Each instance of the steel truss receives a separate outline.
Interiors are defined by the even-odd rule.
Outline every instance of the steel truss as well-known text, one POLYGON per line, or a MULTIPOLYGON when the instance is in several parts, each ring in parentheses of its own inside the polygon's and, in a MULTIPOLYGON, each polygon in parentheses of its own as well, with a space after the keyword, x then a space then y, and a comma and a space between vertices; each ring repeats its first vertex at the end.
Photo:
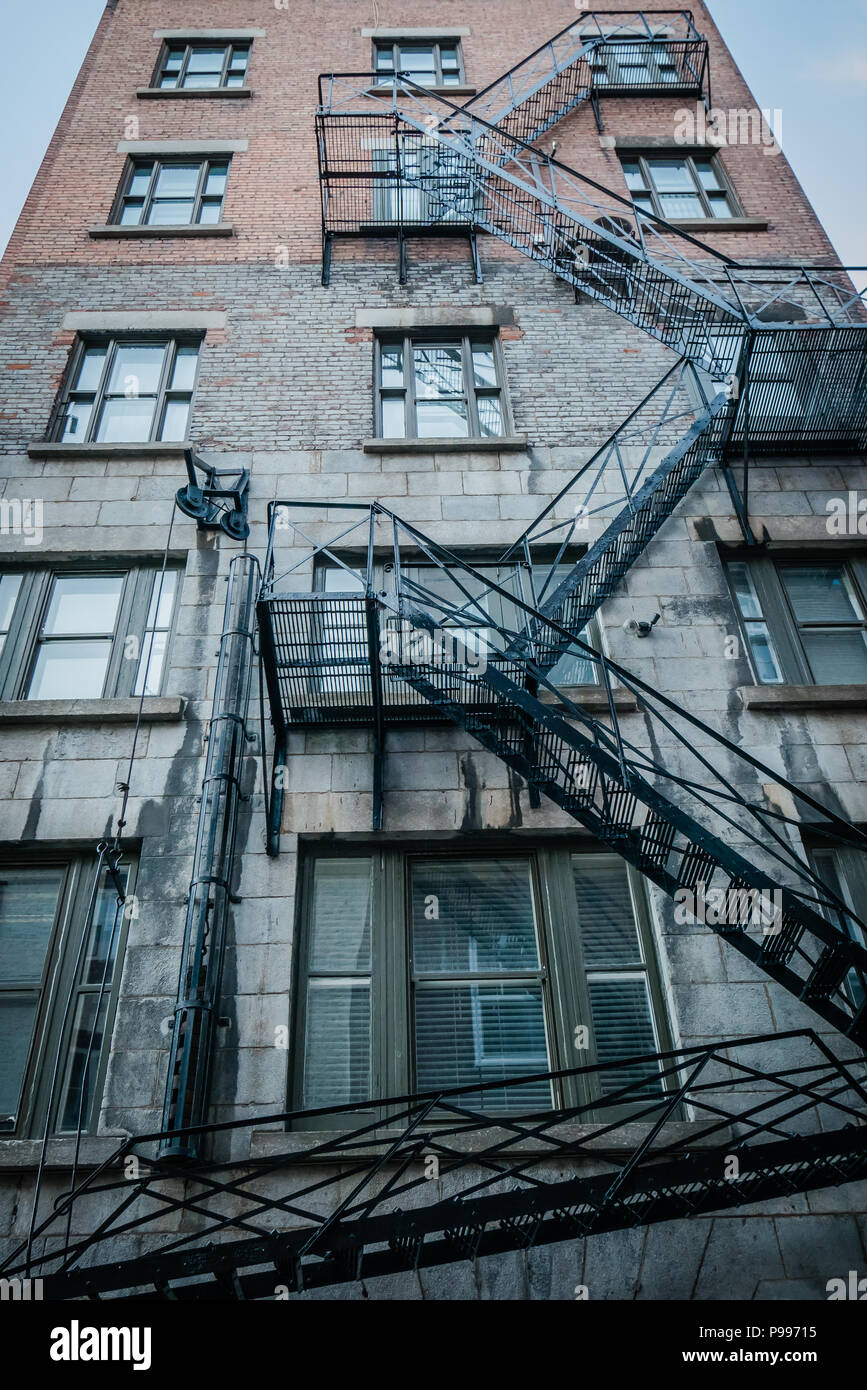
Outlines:
POLYGON ((867 1175, 867 1081, 863 1060, 848 1064, 811 1030, 728 1041, 480 1085, 203 1126, 190 1139, 206 1136, 216 1157, 183 1166, 159 1156, 163 1132, 131 1138, 65 1197, 36 1231, 44 1251, 27 1265, 17 1250, 2 1267, 5 1276, 39 1276, 47 1299, 127 1298, 184 1301, 268 1298, 665 1221, 692 1217, 857 1180, 867 1175), (51 1233, 69 1219, 75 1232, 79 1209, 103 1212, 95 1229, 57 1247, 51 1233), (548 1088, 557 1110, 516 1101, 521 1085, 548 1088), (125 1178, 134 1157, 139 1176, 125 1178))

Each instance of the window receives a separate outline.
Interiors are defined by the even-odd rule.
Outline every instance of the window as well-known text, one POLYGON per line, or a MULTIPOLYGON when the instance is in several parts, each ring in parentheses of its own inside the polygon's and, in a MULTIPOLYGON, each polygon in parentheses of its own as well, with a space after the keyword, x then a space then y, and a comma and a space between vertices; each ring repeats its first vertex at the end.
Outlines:
POLYGON ((153 81, 151 86, 165 90, 196 90, 243 87, 245 84, 251 43, 246 42, 224 44, 174 43, 164 45, 153 81))
POLYGON ((180 572, 176 567, 159 570, 146 566, 110 570, 80 569, 34 570, 24 574, 4 574, 0 580, 0 604, 4 603, 9 637, 0 652, 0 699, 88 699, 159 694, 164 684, 167 648, 179 589, 180 572))
POLYGON ((475 223, 481 194, 472 160, 458 149, 450 148, 432 137, 411 133, 397 136, 397 150, 393 139, 372 147, 373 184, 372 197, 372 224, 399 224, 403 226, 445 224, 462 227, 475 223))
POLYGON ((718 160, 713 157, 660 157, 647 155, 623 159, 623 172, 635 208, 670 220, 687 219, 724 219, 740 215, 740 210, 718 160))
POLYGON ((69 444, 114 443, 183 442, 188 436, 189 418, 197 379, 200 340, 142 338, 126 340, 79 340, 72 354, 66 382, 55 412, 52 438, 69 444))
POLYGON ((396 72, 420 85, 434 87, 460 87, 464 82, 464 76, 460 40, 449 41, 413 42, 377 42, 374 46, 375 69, 380 81, 389 81, 396 72))
POLYGON ((644 39, 613 38, 593 49, 590 60, 593 84, 597 88, 609 89, 620 87, 667 87, 688 84, 693 85, 699 80, 685 56, 681 60, 689 71, 682 74, 673 48, 665 42, 652 42, 644 39))
MULTIPOLYGON (((107 870, 97 888, 92 915, 87 919, 95 869, 93 856, 32 856, 20 852, 13 861, 0 863, 0 1130, 22 1137, 41 1132, 49 1106, 52 1072, 59 1057, 58 1079, 49 1126, 54 1133, 73 1132, 95 1128, 110 1034, 116 1004, 117 966, 124 945, 125 923, 113 881, 107 870), (66 1002, 71 996, 72 1005, 64 1021, 66 1002)), ((127 892, 132 886, 132 865, 120 867, 121 882, 127 892)))
POLYGON ((228 176, 229 159, 222 157, 217 159, 199 160, 193 159, 131 160, 125 175, 111 221, 120 225, 175 226, 217 224, 222 220, 222 211, 228 176))
MULTIPOLYGON (((811 849, 809 855, 812 867, 817 875, 846 907, 863 921, 867 921, 867 854, 851 848, 834 849, 824 847, 811 849)), ((867 939, 863 930, 845 913, 828 909, 825 914, 842 933, 866 948, 867 939)), ((846 987, 853 1005, 858 1009, 865 1001, 864 987, 856 971, 852 970, 847 978, 846 987)))
MULTIPOLYGON (((295 1104, 304 1108, 341 1105, 385 1095, 506 1081, 515 1076, 626 1059, 661 1050, 668 1044, 641 883, 617 856, 574 852, 559 846, 526 851, 444 852, 396 850, 312 853, 304 861, 297 1008, 298 1067, 295 1104), (575 1051, 577 1028, 588 1028, 589 1049, 575 1051)), ((644 1096, 659 1091, 658 1064, 651 1060, 599 1074, 589 1092, 587 1078, 529 1082, 465 1099, 492 1112, 576 1104, 608 1095, 626 1084, 645 1082, 644 1096)))
POLYGON ((421 438, 500 437, 509 434, 508 410, 504 390, 504 371, 498 338, 457 334, 452 337, 382 337, 378 339, 376 365, 378 389, 377 433, 384 438, 421 438))
MULTIPOLYGON (((324 659, 337 663, 322 673, 323 689, 356 693, 367 688, 366 677, 362 674, 368 663, 366 624, 359 604, 342 602, 346 595, 364 596, 364 567, 348 570, 333 562, 318 563, 314 580, 316 591, 342 596, 318 618, 318 638, 324 659), (349 665, 341 663, 340 657, 350 657, 349 665)), ((494 622, 517 632, 524 626, 521 610, 500 594, 485 592, 485 585, 471 575, 460 573, 458 585, 443 569, 427 562, 404 566, 404 579, 434 592, 438 600, 459 609, 468 607, 467 594, 480 596, 484 608, 494 622)), ((482 557, 461 554, 461 558, 478 571, 484 581, 494 583, 532 607, 547 601, 573 567, 567 561, 555 566, 552 575, 551 564, 539 563, 531 576, 525 563, 491 564, 482 557)), ((576 646, 567 649, 550 672, 549 681, 561 688, 598 684, 598 667, 576 646)), ((460 620, 449 624, 444 617, 441 626, 471 632, 473 639, 467 644, 470 652, 496 651, 504 646, 502 636, 494 627, 485 627, 483 615, 469 608, 460 620)), ((375 566, 374 585, 375 590, 394 589, 394 565, 389 561, 375 566)), ((595 617, 578 636, 599 651, 601 638, 595 617)), ((351 567, 354 562, 348 557, 342 557, 351 567)))
POLYGON ((834 562, 823 561, 807 564, 764 557, 755 561, 729 561, 727 570, 756 676, 761 683, 832 684, 867 684, 867 626, 865 600, 867 589, 867 565, 862 559, 834 562))

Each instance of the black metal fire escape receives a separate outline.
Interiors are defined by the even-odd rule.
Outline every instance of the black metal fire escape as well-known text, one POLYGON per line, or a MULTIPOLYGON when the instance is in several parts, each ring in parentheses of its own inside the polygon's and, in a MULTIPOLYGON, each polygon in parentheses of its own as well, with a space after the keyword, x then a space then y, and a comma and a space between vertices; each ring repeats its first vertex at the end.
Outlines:
MULTIPOLYGON (((492 234, 674 350, 679 361, 498 561, 495 579, 378 504, 328 504, 344 522, 325 537, 314 502, 273 503, 258 619, 279 766, 292 727, 360 723, 375 730, 374 826, 382 825, 382 760, 387 727, 429 717, 456 723, 527 782, 533 805, 543 793, 666 895, 775 905, 771 918, 723 911, 711 929, 862 1051, 867 1047, 867 927, 811 869, 800 843, 805 828, 821 842, 867 849, 867 835, 588 644, 585 628, 699 477, 721 467, 748 537, 749 521, 731 477, 731 461, 759 453, 863 452, 867 446, 867 312, 842 268, 739 264, 543 154, 532 142, 586 100, 600 122, 600 98, 654 91, 709 97, 707 47, 687 11, 586 14, 461 108, 397 75, 385 83, 362 73, 321 78, 317 130, 323 205, 323 278, 327 282, 335 237, 382 235, 404 240, 411 233, 492 234), (593 670, 602 704, 576 703, 555 682, 563 654, 580 654, 593 670), (312 567, 322 559, 348 572, 346 593, 313 592, 312 567), (392 561, 386 590, 373 558, 385 549, 392 561), (451 660, 432 654, 444 632, 453 644, 451 660)), ((858 1179, 867 1174, 865 1059, 847 1064, 812 1032, 738 1040, 545 1075, 554 1108, 508 1111, 497 1090, 526 1080, 192 1128, 176 1096, 170 1130, 132 1140, 58 1204, 39 1236, 98 1192, 113 1208, 95 1232, 37 1260, 51 1297, 255 1298, 433 1265, 711 1211, 858 1179), (312 1116, 342 1132, 274 1152, 254 1132, 308 1127, 312 1116), (144 1232, 152 1243, 139 1259, 109 1259, 113 1249, 144 1232), (168 1214, 191 1222, 154 1245, 149 1223, 168 1214), (591 1157, 602 1174, 561 1179, 564 1162, 591 1157), (132 1185, 114 1171, 135 1152, 144 1175, 132 1185), (645 1122, 645 1140, 628 1153, 623 1127, 645 1122), (250 1159, 232 1159, 231 1136, 248 1134, 250 1159)), ((278 850, 282 797, 273 791, 268 848, 278 850)), ((184 995, 175 1054, 197 1017, 184 995)))

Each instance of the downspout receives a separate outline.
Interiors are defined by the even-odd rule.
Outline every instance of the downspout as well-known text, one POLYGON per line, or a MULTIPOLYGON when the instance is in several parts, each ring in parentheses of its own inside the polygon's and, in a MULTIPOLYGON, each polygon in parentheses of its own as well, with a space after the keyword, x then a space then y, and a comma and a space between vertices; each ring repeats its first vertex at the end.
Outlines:
POLYGON ((192 877, 190 884, 162 1125, 166 1136, 160 1148, 160 1157, 193 1158, 198 1155, 200 1136, 176 1136, 173 1132, 206 1122, 211 1066, 219 1004, 229 904, 238 900, 232 893, 240 784, 247 741, 251 739, 247 726, 253 662, 256 600, 259 586, 259 562, 249 554, 239 554, 231 561, 220 645, 204 775, 199 808, 192 877))

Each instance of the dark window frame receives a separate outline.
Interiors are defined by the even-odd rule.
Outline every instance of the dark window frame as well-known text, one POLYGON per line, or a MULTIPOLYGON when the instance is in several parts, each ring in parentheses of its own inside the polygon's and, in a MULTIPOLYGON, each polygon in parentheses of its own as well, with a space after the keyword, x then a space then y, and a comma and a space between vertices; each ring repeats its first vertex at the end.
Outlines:
POLYGON ((220 225, 223 220, 224 205, 228 190, 232 158, 230 153, 211 156, 186 155, 181 154, 166 156, 130 156, 127 161, 109 217, 109 225, 130 226, 185 227, 189 226, 220 225), (161 171, 167 167, 197 164, 199 168, 190 221, 173 223, 152 223, 148 221, 155 199, 155 192, 161 171), (122 222, 123 213, 130 196, 129 190, 136 175, 146 165, 152 165, 147 191, 142 199, 141 214, 138 222, 122 222), (226 165, 226 182, 222 195, 207 195, 205 190, 212 168, 219 165, 226 165), (220 215, 216 222, 201 222, 202 207, 218 204, 220 215))
POLYGON ((140 344, 155 345, 161 344, 169 349, 164 356, 159 382, 154 393, 155 404, 148 441, 113 441, 117 443, 131 442, 145 449, 149 443, 164 442, 162 438, 167 405, 176 400, 189 399, 185 440, 189 438, 191 418, 199 382, 204 332, 176 334, 144 331, 121 336, 103 333, 88 333, 79 335, 70 354, 61 388, 54 406, 47 433, 49 441, 61 442, 71 447, 94 443, 99 429, 106 399, 113 399, 117 393, 108 394, 107 388, 118 349, 140 344), (84 439, 64 439, 66 412, 70 403, 92 397, 93 403, 84 439), (80 390, 76 384, 85 354, 89 348, 106 346, 105 358, 98 381, 93 390, 80 390), (170 388, 179 348, 195 346, 197 350, 194 379, 191 388, 170 388))
POLYGON ((499 333, 495 330, 457 327, 451 330, 410 330, 406 332, 391 332, 384 330, 375 334, 374 361, 374 434, 376 438, 420 440, 430 439, 432 444, 439 436, 423 436, 418 434, 416 385, 413 348, 428 344, 439 346, 461 346, 462 392, 453 399, 466 400, 468 432, 466 436, 447 436, 451 439, 500 439, 510 436, 515 431, 508 390, 503 349, 499 333), (492 347, 496 382, 495 387, 477 386, 473 381, 471 343, 492 347), (404 387, 384 387, 382 383, 382 348, 398 344, 403 348, 404 387), (502 430, 500 435, 481 434, 477 401, 485 396, 499 399, 502 430), (405 434, 401 436, 383 435, 383 400, 403 398, 405 434))
MULTIPOLYGON (((84 978, 85 957, 78 961, 79 948, 93 921, 87 915, 96 864, 92 850, 79 852, 47 846, 0 854, 0 881, 5 868, 61 870, 63 877, 38 984, 5 982, 0 992, 7 995, 37 994, 32 1034, 23 1071, 18 1106, 11 1123, 8 1117, 0 1116, 0 1139, 26 1139, 40 1136, 49 1120, 48 1132, 57 1138, 74 1132, 59 1123, 68 1067, 72 1058, 77 1001, 86 993, 98 993, 99 983, 84 978), (51 1116, 49 1110, 53 1058, 62 1059, 51 1116), (64 1024, 63 1013, 70 993, 76 999, 64 1024)), ((112 967, 105 989, 106 1007, 101 1046, 90 1063, 92 1079, 90 1103, 82 1117, 82 1133, 94 1133, 98 1122, 119 999, 123 960, 127 942, 129 914, 122 910, 119 918, 112 967)), ((125 856, 119 867, 125 882, 127 901, 134 894, 138 865, 136 856, 125 856)))
MULTIPOLYGON (((123 575, 123 581, 102 694, 95 699, 129 698, 135 695, 141 661, 147 660, 150 606, 160 584, 161 562, 119 560, 116 564, 89 564, 71 561, 43 567, 4 567, 2 573, 22 576, 12 613, 7 637, 0 655, 0 700, 27 700, 40 649, 46 640, 42 632, 50 604, 55 579, 80 575, 95 576, 123 575), (138 638, 138 658, 125 660, 124 645, 129 635, 138 638)), ((169 665, 169 655, 176 630, 184 570, 180 560, 166 565, 166 572, 176 576, 170 623, 166 631, 166 642, 158 693, 164 692, 169 665)), ((63 634, 59 641, 93 640, 93 634, 63 634)))
POLYGON ((185 90, 202 92, 240 89, 247 86, 247 78, 253 43, 253 39, 220 41, 192 40, 164 40, 157 61, 150 84, 151 89, 165 91, 185 90), (225 48, 219 84, 212 87, 183 87, 183 79, 187 73, 191 55, 197 49, 216 49, 221 47, 225 48), (245 49, 247 53, 247 62, 243 70, 243 81, 230 86, 227 81, 233 63, 235 52, 240 49, 245 49), (166 63, 171 53, 183 47, 184 53, 181 64, 177 71, 177 81, 173 87, 162 86, 163 77, 173 75, 173 71, 166 69, 166 63))
POLYGON ((372 43, 372 67, 377 76, 384 83, 391 81, 395 73, 410 69, 400 69, 400 49, 432 47, 434 60, 434 83, 430 84, 432 88, 459 88, 465 85, 466 81, 462 46, 460 37, 447 38, 442 37, 427 39, 423 37, 390 40, 386 39, 374 39, 372 43), (457 82, 449 84, 444 81, 441 48, 455 48, 457 57, 457 82), (390 71, 379 67, 379 54, 389 48, 392 50, 392 67, 390 71))
POLYGON ((807 625, 797 622, 778 570, 787 567, 842 567, 848 578, 865 618, 844 623, 818 622, 814 626, 867 629, 867 557, 863 552, 847 550, 839 554, 811 551, 801 555, 777 553, 754 557, 739 553, 726 554, 724 567, 738 626, 748 661, 757 684, 822 686, 813 676, 808 657, 800 637, 801 628, 807 625), (747 630, 749 620, 744 619, 736 596, 729 566, 734 564, 745 564, 753 583, 762 617, 769 633, 782 679, 778 682, 762 681, 752 653, 747 630))
MULTIPOLYGON (((642 190, 628 188, 629 195, 634 203, 636 197, 650 200, 654 215, 671 222, 703 219, 673 217, 665 212, 648 165, 648 160, 662 160, 679 161, 685 163, 702 206, 704 219, 724 226, 727 221, 744 216, 744 210, 718 152, 712 150, 688 151, 683 146, 675 146, 670 149, 626 150, 620 151, 621 166, 630 163, 637 163, 642 177, 642 190), (724 194, 730 217, 719 217, 714 214, 712 202, 702 184, 696 168, 697 162, 710 164, 724 194)), ((624 181, 626 177, 624 168, 623 173, 624 181)))
MULTIPOLYGON (((412 1009, 411 864, 418 860, 515 858, 528 861, 535 916, 547 1044, 551 1071, 591 1066, 597 1061, 591 1025, 589 1049, 574 1050, 575 1026, 592 1022, 588 980, 595 973, 641 974, 646 978, 651 1019, 659 1053, 673 1046, 647 891, 639 873, 602 846, 568 839, 533 840, 518 846, 497 836, 488 841, 410 843, 388 847, 347 841, 302 843, 298 881, 290 1031, 294 1042, 289 1081, 289 1109, 302 1109, 305 1060, 306 998, 313 903, 313 876, 316 859, 369 859, 372 865, 371 1014, 371 1097, 401 1095, 415 1090, 415 1029, 412 1009), (623 864, 642 958, 640 965, 612 967, 611 971, 585 966, 572 873, 572 858, 579 856, 623 864)), ((568 1108, 602 1099, 598 1088, 591 1091, 592 1078, 568 1077, 554 1083, 554 1108, 568 1108)), ((344 1118, 348 1129, 379 1113, 376 1107, 360 1108, 344 1118)), ((303 1122, 308 1129, 340 1127, 336 1116, 303 1122)), ((626 1117, 629 1106, 605 1106, 605 1118, 626 1117)))

